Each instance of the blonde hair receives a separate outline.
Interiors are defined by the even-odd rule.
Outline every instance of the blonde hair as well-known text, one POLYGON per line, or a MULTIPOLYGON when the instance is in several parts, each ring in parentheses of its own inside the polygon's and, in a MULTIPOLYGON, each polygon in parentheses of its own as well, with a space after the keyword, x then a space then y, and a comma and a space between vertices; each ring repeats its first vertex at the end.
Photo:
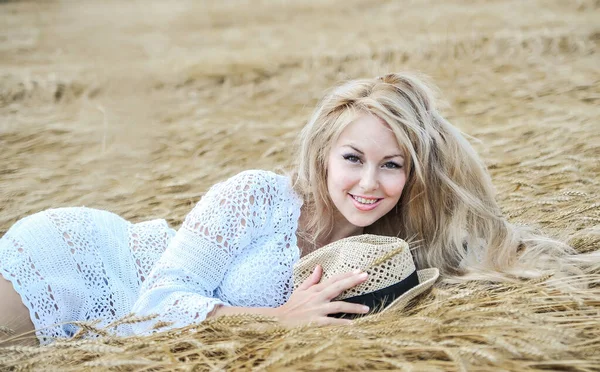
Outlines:
POLYGON ((299 235, 315 245, 317 237, 332 231, 334 207, 327 190, 327 159, 332 145, 345 127, 360 114, 366 112, 377 116, 389 125, 404 152, 407 181, 397 206, 375 223, 365 228, 364 232, 389 236, 398 236, 411 242, 417 268, 436 267, 447 277, 484 277, 488 278, 533 277, 543 275, 561 265, 559 257, 575 253, 568 245, 537 235, 530 229, 512 225, 503 217, 494 197, 495 191, 485 166, 476 152, 459 130, 442 117, 436 106, 434 91, 422 78, 402 73, 373 78, 350 81, 334 89, 321 100, 308 123, 300 134, 294 174, 294 189, 303 197, 310 216, 299 235))

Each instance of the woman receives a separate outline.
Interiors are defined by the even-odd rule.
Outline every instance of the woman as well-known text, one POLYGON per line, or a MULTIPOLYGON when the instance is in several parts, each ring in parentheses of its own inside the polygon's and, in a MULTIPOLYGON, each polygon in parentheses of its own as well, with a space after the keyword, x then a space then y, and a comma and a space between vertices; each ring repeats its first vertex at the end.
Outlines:
MULTIPOLYGON (((5 299, 0 307, 0 315, 20 332, 36 328, 39 340, 72 336, 77 328, 64 322, 102 318, 101 326, 132 312, 140 316, 158 314, 157 320, 181 327, 210 317, 238 313, 254 313, 273 316, 287 324, 344 324, 350 320, 327 317, 334 312, 364 313, 370 310, 361 305, 331 301, 337 294, 366 280, 366 273, 348 273, 320 283, 321 270, 318 266, 302 286, 292 293, 292 266, 301 256, 339 239, 364 233, 397 236, 413 242, 417 268, 438 267, 447 280, 461 278, 492 278, 506 280, 512 276, 536 276, 557 268, 558 257, 573 253, 569 247, 543 239, 507 224, 495 202, 493 186, 481 160, 460 132, 443 118, 435 106, 432 91, 420 79, 404 74, 390 74, 382 77, 346 82, 325 96, 300 135, 296 167, 289 177, 263 171, 246 171, 212 187, 186 218, 178 232, 171 230, 163 220, 132 224, 109 212, 80 208, 48 210, 18 221, 0 241, 0 296, 5 299)), ((149 331, 152 321, 120 327, 121 334, 149 331)))

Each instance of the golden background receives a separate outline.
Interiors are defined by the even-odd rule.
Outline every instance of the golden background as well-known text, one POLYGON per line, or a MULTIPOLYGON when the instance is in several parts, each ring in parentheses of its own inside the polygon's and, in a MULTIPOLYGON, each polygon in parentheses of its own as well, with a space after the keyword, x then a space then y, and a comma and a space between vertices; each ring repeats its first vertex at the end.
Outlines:
MULTIPOLYGON (((134 222, 163 217, 175 228, 210 185, 247 168, 277 169, 290 163, 292 143, 322 94, 340 80, 375 76, 393 71, 415 70, 427 74, 439 86, 447 118, 468 134, 489 167, 503 211, 512 222, 540 226, 546 234, 565 240, 583 252, 600 248, 600 57, 600 2, 596 0, 447 0, 368 1, 350 0, 298 1, 151 1, 0 1, 0 235, 21 217, 47 208, 82 205, 110 210, 134 222)), ((542 369, 548 357, 564 368, 597 367, 600 326, 597 301, 588 311, 590 326, 572 339, 551 330, 546 335, 522 316, 522 328, 532 330, 526 344, 537 347, 538 352, 522 353, 518 341, 467 341, 471 351, 452 349, 457 359, 441 357, 435 353, 452 348, 443 342, 424 356, 402 347, 391 360, 425 361, 422 368, 453 370, 468 368, 542 369)), ((382 350, 382 345, 365 343, 326 351, 314 330, 311 348, 304 343, 306 370, 327 366, 314 355, 335 361, 351 357, 349 350, 382 350)), ((220 350, 231 358, 212 367, 289 366, 275 351, 250 364, 229 364, 237 353, 220 350)), ((411 327, 425 332, 424 346, 443 330, 429 322, 419 323, 421 316, 393 329, 398 336, 411 327)), ((270 350, 289 350, 294 338, 289 335, 269 346, 270 350)), ((256 341, 242 336, 242 350, 266 350, 256 341)), ((576 327, 560 316, 563 331, 576 327)), ((528 300, 510 308, 526 311, 528 300)), ((442 308, 435 321, 452 314, 442 308)), ((393 368, 391 361, 369 367, 393 368)), ((468 323, 459 331, 469 334, 468 323)), ((383 343, 391 346, 392 334, 383 343)), ((22 360, 33 363, 33 354, 22 360)))

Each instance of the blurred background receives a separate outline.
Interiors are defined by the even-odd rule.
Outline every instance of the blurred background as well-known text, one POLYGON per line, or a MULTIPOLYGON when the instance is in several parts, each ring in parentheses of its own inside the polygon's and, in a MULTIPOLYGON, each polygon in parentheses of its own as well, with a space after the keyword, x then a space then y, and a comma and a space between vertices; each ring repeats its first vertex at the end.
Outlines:
POLYGON ((187 1, 0 1, 0 235, 21 217, 51 207, 82 205, 110 210, 136 222, 153 218, 166 218, 175 228, 210 185, 241 170, 253 168, 278 169, 291 161, 291 144, 325 90, 343 80, 407 70, 425 72, 439 88, 445 115, 468 135, 490 168, 503 210, 513 222, 541 225, 549 234, 562 235, 600 225, 598 196, 600 168, 600 0, 419 0, 187 1))

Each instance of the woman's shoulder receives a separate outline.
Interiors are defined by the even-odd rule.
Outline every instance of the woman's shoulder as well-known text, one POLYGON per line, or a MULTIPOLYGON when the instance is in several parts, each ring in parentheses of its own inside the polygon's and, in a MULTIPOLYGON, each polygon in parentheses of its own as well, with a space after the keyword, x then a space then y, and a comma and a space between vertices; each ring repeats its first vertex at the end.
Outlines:
POLYGON ((263 188, 267 186, 270 189, 276 190, 282 188, 292 188, 290 178, 287 176, 279 174, 268 170, 252 169, 243 171, 232 176, 221 183, 225 184, 250 187, 255 189, 258 188, 263 188))
POLYGON ((290 201, 301 205, 302 201, 293 188, 290 176, 279 174, 268 170, 252 169, 243 171, 227 179, 219 184, 227 188, 234 188, 238 191, 246 193, 269 195, 277 196, 285 201, 290 201))
POLYGON ((250 169, 239 172, 235 175, 231 176, 227 181, 232 180, 246 180, 251 181, 256 180, 257 183, 278 181, 282 179, 289 179, 288 177, 278 174, 272 171, 259 169, 250 169))

